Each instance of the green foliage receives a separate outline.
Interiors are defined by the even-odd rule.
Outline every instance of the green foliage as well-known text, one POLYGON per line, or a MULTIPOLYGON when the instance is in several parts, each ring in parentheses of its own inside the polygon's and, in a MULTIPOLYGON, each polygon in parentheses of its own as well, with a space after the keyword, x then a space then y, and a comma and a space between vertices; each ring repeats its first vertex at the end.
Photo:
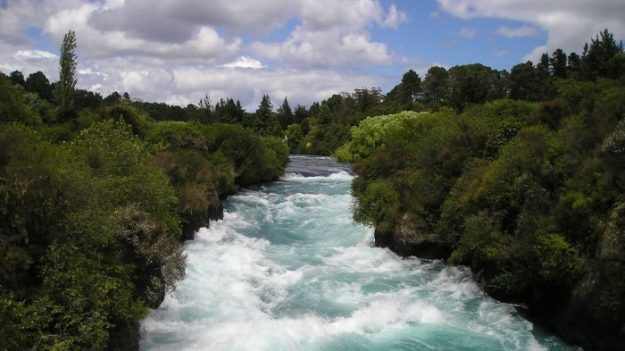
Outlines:
POLYGON ((367 184, 365 188, 356 181, 352 188, 358 200, 354 208, 354 219, 360 222, 376 226, 379 230, 384 231, 390 230, 394 227, 396 220, 396 216, 400 206, 399 199, 399 195, 394 190, 390 182, 382 180, 377 180, 367 184))
POLYGON ((59 81, 56 83, 54 95, 59 108, 60 115, 65 118, 74 107, 74 100, 75 88, 77 81, 75 72, 77 64, 75 50, 77 45, 75 32, 72 29, 65 34, 61 48, 59 63, 59 81))
POLYGON ((480 64, 470 64, 472 65, 454 66, 449 71, 449 97, 450 105, 459 111, 463 111, 464 107, 470 104, 479 104, 483 103, 489 99, 489 97, 496 94, 494 90, 495 86, 493 78, 494 78, 492 69, 480 64))
MULTIPOLYGON (((351 130, 350 140, 335 152, 336 157, 353 161, 357 176, 352 185, 355 202, 354 219, 375 226, 377 230, 401 236, 402 240, 413 235, 449 247, 450 255, 446 258, 452 263, 469 265, 478 275, 488 292, 499 298, 524 302, 546 314, 555 313, 564 295, 593 304, 592 313, 597 320, 625 312, 625 305, 619 302, 625 289, 613 281, 623 281, 625 261, 617 252, 622 245, 623 221, 616 220, 623 209, 622 200, 625 195, 625 118, 625 87, 615 80, 579 81, 558 78, 556 97, 537 103, 505 99, 486 102, 487 90, 456 98, 464 109, 459 115, 449 111, 399 114, 367 118, 351 130), (412 222, 412 227, 404 225, 405 218, 412 222)), ((485 67, 464 67, 450 69, 452 89, 466 90, 481 77, 488 81, 485 67)), ((613 318, 615 326, 622 325, 623 318, 613 318)))
POLYGON ((30 125, 41 123, 41 118, 27 106, 27 94, 24 94, 21 88, 13 85, 5 78, 0 76, 0 122, 19 122, 30 125))
POLYGON ((49 81, 43 72, 39 71, 30 74, 26 79, 24 87, 26 91, 34 93, 38 95, 42 99, 48 101, 53 101, 53 88, 49 81))
MULTIPOLYGON (((274 179, 281 175, 288 158, 288 145, 274 137, 261 137, 239 126, 180 122, 154 123, 144 113, 126 102, 102 107, 97 122, 93 111, 83 111, 84 119, 68 125, 37 125, 37 131, 23 125, 3 123, 0 129, 0 322, 8 327, 0 331, 0 346, 12 349, 84 349, 95 350, 136 348, 139 338, 139 323, 149 309, 157 307, 165 295, 184 274, 184 257, 180 242, 220 213, 220 199, 243 185, 274 179), (75 133, 81 124, 87 127, 75 133)), ((7 92, 17 94, 13 105, 26 111, 18 88, 8 85, 7 92)))
POLYGON ((141 112, 126 101, 122 101, 121 103, 104 106, 99 112, 99 117, 101 120, 108 119, 119 121, 131 126, 133 133, 140 137, 146 136, 148 134, 149 122, 149 118, 146 114, 141 112))

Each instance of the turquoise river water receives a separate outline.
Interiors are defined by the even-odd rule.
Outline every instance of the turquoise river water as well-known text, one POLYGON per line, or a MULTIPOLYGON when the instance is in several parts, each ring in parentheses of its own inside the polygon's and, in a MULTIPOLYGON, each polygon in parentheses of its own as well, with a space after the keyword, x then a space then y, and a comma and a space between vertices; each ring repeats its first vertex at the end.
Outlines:
POLYGON ((226 202, 224 220, 210 222, 210 229, 202 228, 193 240, 185 243, 187 262, 185 278, 177 284, 176 291, 166 296, 160 308, 152 312, 142 323, 141 350, 343 350, 574 350, 534 326, 520 315, 513 306, 495 301, 482 292, 466 268, 448 266, 440 262, 399 258, 391 250, 373 247, 373 229, 353 222, 351 216, 352 197, 350 193, 351 176, 347 167, 326 158, 295 156, 282 180, 230 197, 226 202))

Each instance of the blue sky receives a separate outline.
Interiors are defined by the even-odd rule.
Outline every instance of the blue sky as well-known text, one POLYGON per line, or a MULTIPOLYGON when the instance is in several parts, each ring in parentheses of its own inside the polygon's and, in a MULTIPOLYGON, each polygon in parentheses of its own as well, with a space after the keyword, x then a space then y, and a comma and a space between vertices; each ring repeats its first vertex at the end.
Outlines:
POLYGON ((276 103, 286 96, 294 103, 308 104, 338 92, 375 86, 387 91, 398 83, 405 71, 412 68, 422 75, 433 65, 451 66, 478 62, 499 69, 509 69, 517 63, 537 59, 542 52, 551 52, 556 48, 580 52, 584 43, 606 26, 619 38, 625 38, 625 0, 245 0, 93 0, 0 0, 0 71, 7 73, 17 68, 27 74, 41 69, 52 81, 57 78, 58 48, 64 34, 71 28, 77 32, 79 61, 79 86, 106 95, 113 91, 128 92, 135 98, 179 104, 195 103, 206 94, 214 100, 224 97, 239 99, 249 109, 253 109, 263 94, 270 94, 276 103))

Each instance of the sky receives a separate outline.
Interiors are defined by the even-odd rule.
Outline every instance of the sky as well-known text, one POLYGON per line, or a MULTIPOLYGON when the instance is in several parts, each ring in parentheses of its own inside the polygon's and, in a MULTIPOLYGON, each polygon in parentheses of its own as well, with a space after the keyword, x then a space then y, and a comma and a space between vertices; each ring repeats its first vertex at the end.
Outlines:
POLYGON ((78 88, 100 92, 104 97, 113 91, 128 92, 132 98, 180 105, 195 104, 203 97, 209 96, 213 102, 226 97, 238 99, 247 110, 254 110, 263 94, 269 94, 276 106, 287 96, 289 103, 307 105, 341 92, 350 92, 357 88, 380 87, 385 93, 399 82, 406 71, 412 68, 423 77, 429 67, 436 65, 446 67, 477 62, 499 69, 509 69, 516 64, 529 60, 536 61, 543 52, 551 52, 557 48, 581 53, 583 45, 606 27, 619 39, 625 38, 625 0, 180 0, 0 0, 0 71, 7 74, 14 70, 21 70, 26 76, 41 69, 52 82, 58 79, 58 55, 63 36, 69 29, 76 32, 78 43, 78 88))

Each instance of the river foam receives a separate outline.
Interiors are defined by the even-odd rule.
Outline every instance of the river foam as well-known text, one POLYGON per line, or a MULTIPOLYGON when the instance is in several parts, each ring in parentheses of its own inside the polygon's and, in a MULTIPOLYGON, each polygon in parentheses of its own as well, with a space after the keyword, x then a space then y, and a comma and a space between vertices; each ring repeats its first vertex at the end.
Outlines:
POLYGON ((353 223, 351 216, 352 199, 349 193, 351 174, 346 166, 334 164, 330 159, 295 158, 289 174, 273 184, 240 193, 226 201, 224 220, 210 222, 210 227, 199 230, 194 240, 184 244, 187 257, 186 277, 178 284, 175 292, 167 295, 160 308, 150 313, 142 324, 141 350, 468 350, 569 350, 554 338, 535 330, 534 326, 519 315, 512 306, 494 301, 484 294, 473 280, 469 271, 459 267, 449 267, 439 262, 400 258, 388 250, 373 247, 373 229, 353 223), (312 175, 305 177, 306 161, 314 164, 312 175))

